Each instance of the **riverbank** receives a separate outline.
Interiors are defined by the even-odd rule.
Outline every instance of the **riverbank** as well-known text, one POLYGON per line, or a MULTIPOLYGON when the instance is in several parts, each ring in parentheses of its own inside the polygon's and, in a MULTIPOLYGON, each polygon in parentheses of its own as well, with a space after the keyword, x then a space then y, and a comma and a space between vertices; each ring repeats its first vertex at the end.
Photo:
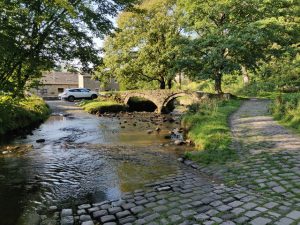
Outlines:
POLYGON ((222 163, 228 160, 236 159, 236 151, 231 148, 232 138, 230 129, 229 118, 232 113, 238 109, 241 104, 241 100, 237 100, 233 99, 229 100, 215 100, 211 99, 206 101, 201 102, 201 104, 193 105, 190 110, 183 118, 182 123, 189 130, 188 137, 195 143, 197 151, 191 153, 187 153, 187 157, 195 161, 208 164, 213 162, 222 163))
POLYGON ((5 96, 1 95, 0 98, 0 139, 6 138, 10 136, 14 136, 30 132, 31 129, 37 126, 47 119, 50 113, 50 110, 46 103, 40 98, 36 96, 33 96, 20 99, 15 99, 9 96, 5 96))

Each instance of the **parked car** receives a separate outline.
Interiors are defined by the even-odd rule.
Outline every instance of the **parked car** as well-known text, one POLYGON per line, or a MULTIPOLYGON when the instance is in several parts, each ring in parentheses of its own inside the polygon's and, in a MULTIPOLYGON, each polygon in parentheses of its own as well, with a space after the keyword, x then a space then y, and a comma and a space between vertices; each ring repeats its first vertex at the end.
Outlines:
POLYGON ((59 99, 63 100, 67 100, 71 102, 72 102, 76 99, 94 99, 98 97, 98 96, 97 92, 93 91, 89 90, 91 89, 81 88, 77 88, 73 89, 67 89, 62 93, 58 95, 59 99))

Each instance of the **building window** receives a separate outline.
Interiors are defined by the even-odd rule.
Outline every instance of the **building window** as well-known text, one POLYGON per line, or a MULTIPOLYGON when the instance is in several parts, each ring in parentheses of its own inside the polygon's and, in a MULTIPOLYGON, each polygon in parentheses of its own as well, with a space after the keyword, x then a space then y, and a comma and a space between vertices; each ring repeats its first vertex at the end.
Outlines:
POLYGON ((58 93, 63 93, 64 92, 64 88, 58 88, 58 93))

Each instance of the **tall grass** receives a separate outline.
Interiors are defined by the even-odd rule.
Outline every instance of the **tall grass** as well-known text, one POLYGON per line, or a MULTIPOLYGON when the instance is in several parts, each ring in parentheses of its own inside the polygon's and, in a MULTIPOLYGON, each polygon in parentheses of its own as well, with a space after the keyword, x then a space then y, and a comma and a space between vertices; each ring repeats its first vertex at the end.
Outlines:
POLYGON ((230 128, 229 123, 229 116, 240 106, 241 100, 208 100, 197 105, 193 105, 190 109, 189 113, 184 116, 182 121, 184 126, 189 129, 188 137, 193 140, 195 144, 198 151, 194 153, 187 153, 187 156, 192 159, 204 163, 214 163, 212 162, 222 163, 232 159, 236 158, 236 151, 230 148, 232 140, 230 128))
POLYGON ((50 110, 44 101, 40 98, 35 96, 19 99, 15 99, 9 96, 0 95, 0 136, 8 133, 21 131, 21 130, 29 127, 34 124, 39 123, 46 119, 50 112, 50 110))
POLYGON ((287 93, 285 94, 281 94, 275 98, 271 108, 274 118, 278 120, 282 123, 287 126, 295 129, 300 132, 300 93, 287 93))

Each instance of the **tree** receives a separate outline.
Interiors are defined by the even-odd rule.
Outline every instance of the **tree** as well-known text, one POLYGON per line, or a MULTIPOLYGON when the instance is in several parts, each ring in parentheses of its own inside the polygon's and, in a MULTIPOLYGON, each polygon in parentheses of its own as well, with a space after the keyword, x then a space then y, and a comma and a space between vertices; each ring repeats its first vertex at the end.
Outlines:
POLYGON ((110 32, 113 26, 109 17, 114 16, 126 6, 130 5, 130 0, 34 0, 6 0, 0 2, 0 89, 18 94, 22 94, 26 83, 30 80, 41 76, 41 71, 51 69, 62 60, 71 60, 75 59, 81 62, 83 70, 90 72, 93 66, 98 65, 101 61, 99 58, 99 50, 94 47, 93 39, 102 37, 110 32))
POLYGON ((290 44, 299 42, 299 37, 296 33, 299 28, 299 17, 297 17, 297 1, 292 1, 279 0, 275 1, 263 0, 249 0, 245 1, 237 0, 219 0, 215 1, 203 0, 178 0, 180 10, 182 14, 182 24, 189 35, 183 42, 182 52, 185 56, 181 64, 184 69, 185 73, 197 78, 208 79, 213 79, 215 82, 215 91, 222 94, 222 78, 223 74, 243 70, 254 70, 259 66, 259 62, 268 61, 271 57, 283 53, 290 44))
POLYGON ((282 57, 278 58, 274 58, 267 64, 262 64, 259 69, 259 73, 262 80, 267 81, 273 84, 277 90, 282 91, 289 91, 291 92, 300 90, 300 54, 293 55, 289 53, 285 53, 282 57))
POLYGON ((137 5, 134 12, 123 12, 118 18, 117 22, 119 31, 115 32, 113 36, 107 38, 104 47, 104 64, 98 69, 99 73, 98 75, 99 79, 104 80, 112 76, 116 77, 119 82, 132 89, 151 84, 152 85, 158 84, 160 89, 171 88, 175 76, 177 71, 174 63, 179 56, 177 48, 174 41, 181 35, 175 8, 176 0, 144 0, 141 4, 137 5))

